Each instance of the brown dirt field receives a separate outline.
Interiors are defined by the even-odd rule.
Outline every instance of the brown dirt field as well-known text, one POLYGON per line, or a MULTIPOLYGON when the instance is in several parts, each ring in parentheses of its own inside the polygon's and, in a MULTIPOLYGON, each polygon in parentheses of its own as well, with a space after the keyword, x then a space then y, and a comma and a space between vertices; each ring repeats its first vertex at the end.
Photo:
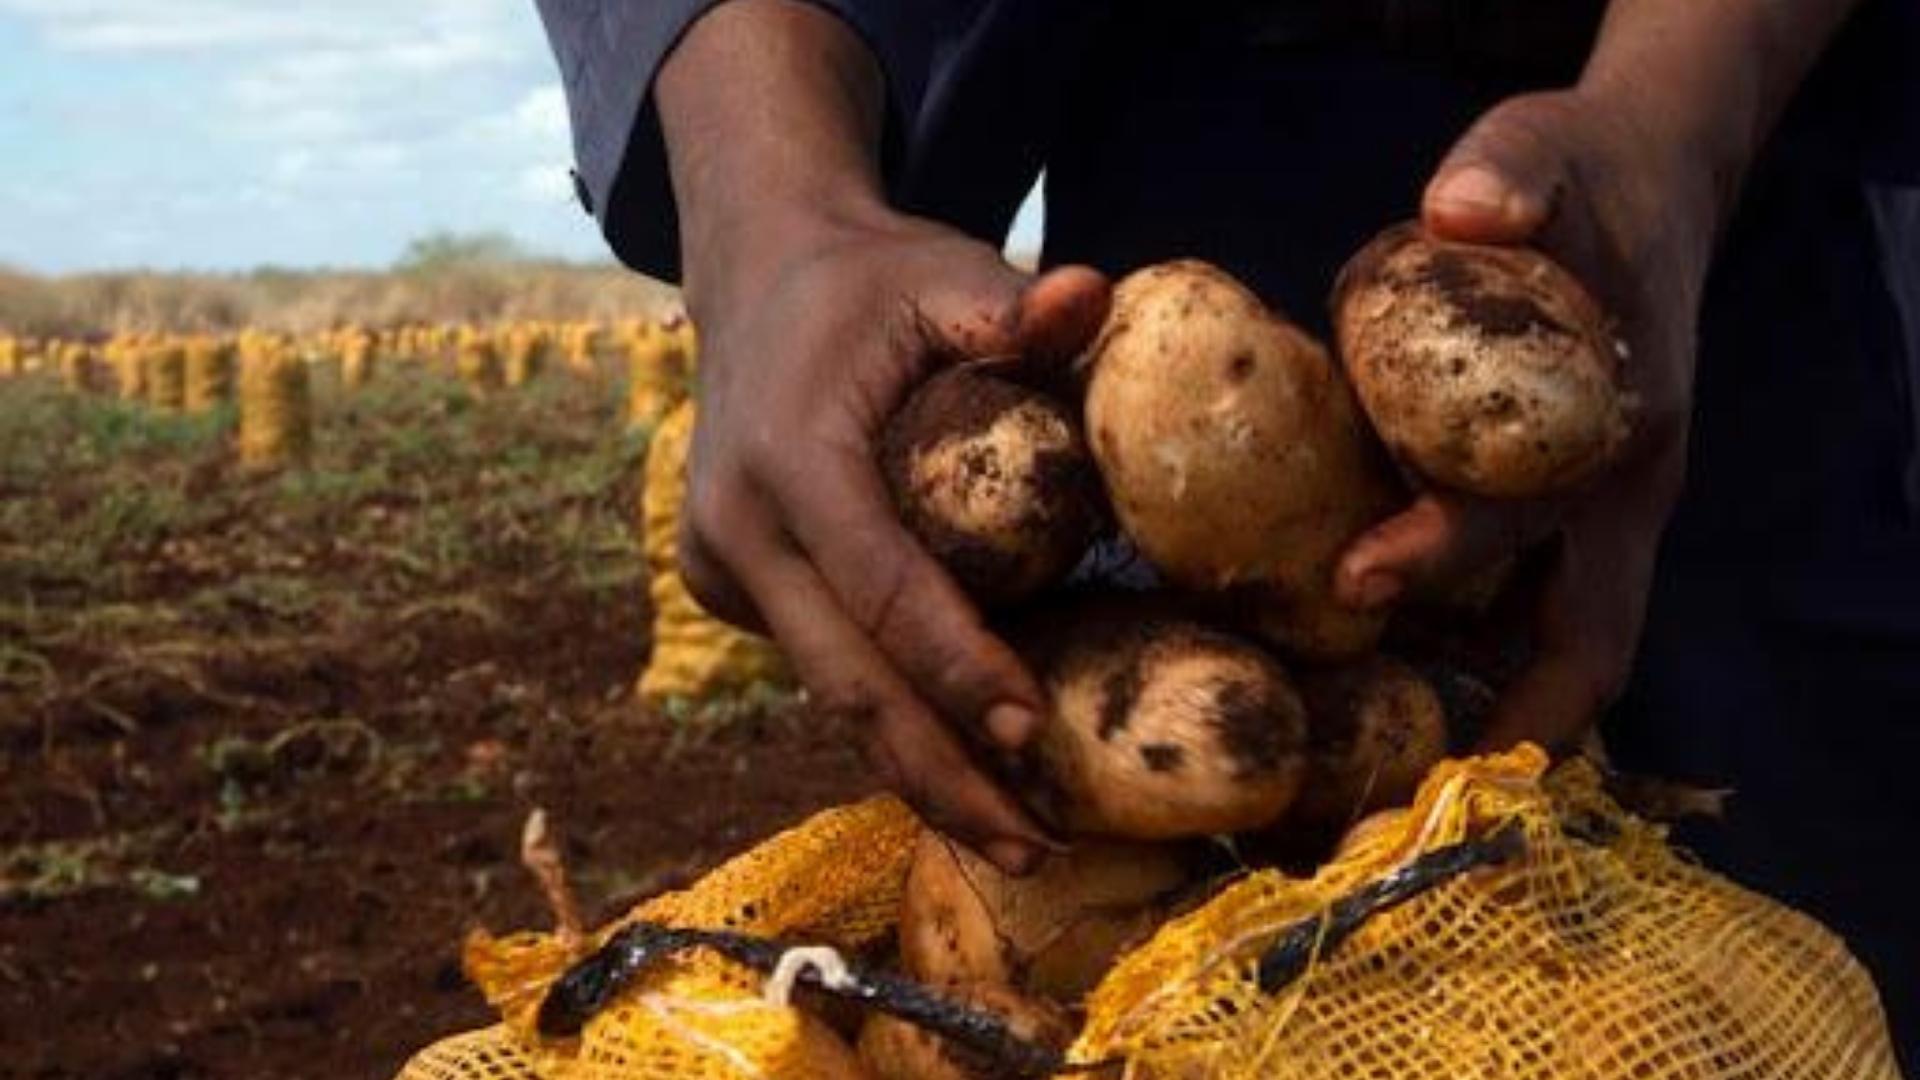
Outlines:
POLYGON ((578 887, 596 919, 671 886, 812 810, 866 792, 868 781, 844 733, 790 709, 709 728, 645 713, 628 691, 647 649, 638 549, 627 534, 640 441, 618 432, 618 387, 552 375, 526 391, 479 403, 427 370, 388 375, 352 401, 322 381, 318 461, 306 475, 245 479, 230 466, 225 418, 169 420, 25 379, 0 387, 0 1048, 0 1077, 386 1077, 427 1041, 492 1019, 457 967, 467 929, 544 926, 548 918, 516 854, 521 823, 534 805, 552 812, 578 887))

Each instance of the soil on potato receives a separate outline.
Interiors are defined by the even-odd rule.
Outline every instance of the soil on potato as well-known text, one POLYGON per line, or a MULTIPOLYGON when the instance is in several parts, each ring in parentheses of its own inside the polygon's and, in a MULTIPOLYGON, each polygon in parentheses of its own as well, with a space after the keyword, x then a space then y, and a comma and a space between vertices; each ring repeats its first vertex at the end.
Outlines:
POLYGON ((620 430, 618 385, 559 374, 479 400, 425 365, 390 370, 362 393, 344 394, 320 364, 315 460, 308 470, 248 477, 230 460, 231 415, 173 419, 31 378, 0 382, 0 1077, 386 1077, 430 1040, 493 1020, 458 968, 459 942, 470 927, 545 927, 549 918, 517 856, 520 827, 532 806, 547 807, 562 837, 575 884, 596 921, 689 878, 773 830, 870 789, 846 732, 791 708, 742 709, 722 721, 649 714, 629 692, 647 651, 643 566, 630 528, 643 435, 620 430))

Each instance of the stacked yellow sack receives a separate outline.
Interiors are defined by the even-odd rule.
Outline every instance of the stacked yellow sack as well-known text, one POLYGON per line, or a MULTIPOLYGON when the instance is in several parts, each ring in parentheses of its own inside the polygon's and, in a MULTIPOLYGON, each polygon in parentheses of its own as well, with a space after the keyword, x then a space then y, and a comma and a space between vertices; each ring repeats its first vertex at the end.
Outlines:
POLYGON ((313 441, 308 367, 290 342, 269 333, 244 332, 239 343, 240 368, 238 449, 242 466, 252 469, 268 469, 306 464, 313 441))
POLYGON ((92 388, 92 350, 86 343, 78 341, 60 341, 53 348, 53 356, 63 387, 71 393, 88 393, 92 388))
POLYGON ((682 403, 655 429, 647 456, 641 506, 641 535, 651 581, 649 590, 653 609, 652 652, 637 685, 640 697, 650 704, 663 707, 681 701, 695 706, 744 691, 787 684, 791 679, 784 660, 768 640, 731 627, 703 611, 686 586, 678 564, 677 539, 686 493, 686 467, 695 417, 693 402, 682 403))
POLYGON ((596 361, 601 342, 602 332, 598 324, 591 322, 575 322, 564 325, 560 333, 560 348, 565 362, 571 371, 581 376, 591 376, 597 373, 596 361))
POLYGON ((456 375, 476 394, 484 396, 500 386, 502 379, 499 351, 491 335, 482 329, 470 326, 461 326, 454 337, 456 375))
POLYGON ((541 323, 517 322, 501 328, 497 336, 503 361, 503 384, 509 388, 520 388, 536 378, 544 369, 550 345, 549 332, 541 323))
POLYGON ((231 396, 236 352, 232 342, 207 334, 198 334, 184 339, 181 345, 184 353, 184 373, 183 404, 188 414, 203 414, 216 408, 231 396))
POLYGON ((141 364, 145 372, 146 403, 156 411, 164 413, 178 413, 184 408, 185 400, 186 355, 184 345, 177 340, 157 336, 141 348, 141 364))
POLYGON ((344 389, 355 390, 364 386, 374 375, 376 337, 371 332, 356 324, 351 324, 338 331, 334 338, 335 351, 339 357, 341 385, 344 389))
POLYGON ((628 422, 631 427, 645 429, 656 424, 688 396, 697 361, 697 344, 692 324, 684 319, 664 323, 638 322, 623 324, 621 338, 628 357, 628 422))

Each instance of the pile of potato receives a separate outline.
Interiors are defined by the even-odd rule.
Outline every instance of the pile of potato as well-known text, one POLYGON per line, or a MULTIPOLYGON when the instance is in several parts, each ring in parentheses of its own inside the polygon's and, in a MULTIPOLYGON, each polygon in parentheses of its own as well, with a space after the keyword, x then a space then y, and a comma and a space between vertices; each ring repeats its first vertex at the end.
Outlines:
MULTIPOLYGON (((1340 359, 1218 268, 1190 259, 1145 268, 1120 281, 1101 334, 1076 368, 1078 401, 1022 383, 1013 369, 981 364, 946 369, 927 381, 895 416, 879 453, 902 519, 992 617, 1045 683, 1053 707, 1011 786, 1072 848, 1018 880, 931 831, 921 840, 901 916, 901 962, 911 975, 1006 1017, 1019 1034, 1064 1045, 1074 1031, 1073 1008, 1117 957, 1191 897, 1205 872, 1192 842, 1211 836, 1307 838, 1323 853, 1362 816, 1407 802, 1420 777, 1449 751, 1449 717, 1420 666, 1378 651, 1395 613, 1353 611, 1333 599, 1334 564, 1351 540, 1405 506, 1413 489, 1431 485, 1505 500, 1553 496, 1590 481, 1617 456, 1630 430, 1620 351, 1604 314, 1574 278, 1539 252, 1442 242, 1409 225, 1388 230, 1341 272, 1333 300, 1340 359), (1083 557, 1113 527, 1157 573, 1161 587, 1140 592, 1081 580, 1083 557)), ((861 1037, 862 1060, 879 1077, 948 1078, 990 1074, 931 1035, 885 1017, 870 1020, 861 1037)))

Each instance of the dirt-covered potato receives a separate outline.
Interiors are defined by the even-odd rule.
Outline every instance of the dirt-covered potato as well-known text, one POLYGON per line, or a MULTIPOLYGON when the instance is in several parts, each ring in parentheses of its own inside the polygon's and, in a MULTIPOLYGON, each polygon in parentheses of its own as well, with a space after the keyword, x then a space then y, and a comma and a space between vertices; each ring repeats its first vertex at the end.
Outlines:
POLYGON ((1072 411, 1037 391, 999 377, 975 364, 946 368, 923 383, 891 419, 880 444, 881 466, 902 520, 977 602, 990 606, 1016 601, 1064 577, 1081 557, 1105 517, 1098 476, 1072 411))
POLYGON ((1013 878, 954 842, 929 829, 920 839, 906 884, 900 919, 899 943, 902 966, 907 973, 932 984, 975 982, 1010 985, 1037 997, 1068 1004, 1078 1001, 1103 977, 1124 948, 1145 939, 1168 912, 1168 906, 1190 879, 1187 862, 1176 848, 1165 845, 1082 839, 1070 852, 1050 857, 1031 875, 1013 878))
POLYGON ((1628 439, 1630 411, 1620 380, 1624 352, 1601 309, 1579 281, 1545 254, 1526 248, 1481 246, 1436 240, 1413 223, 1385 231, 1347 263, 1336 286, 1333 307, 1340 354, 1373 425, 1396 457, 1419 474, 1448 487, 1491 497, 1527 498, 1567 491, 1606 469, 1628 439))
POLYGON ((1007 635, 1045 684, 1053 706, 1030 748, 1037 774, 1027 793, 1036 812, 1067 833, 1159 840, 1229 833, 1261 827, 1283 814, 1298 792, 1305 773, 1306 711, 1284 668, 1256 644, 1165 612, 1153 597, 1087 599, 1033 613, 1007 635))
POLYGON ((1346 609, 1331 598, 1332 574, 1339 553, 1355 536, 1394 511, 1403 497, 1385 455, 1367 428, 1345 380, 1322 346, 1272 311, 1231 277, 1209 264, 1187 259, 1142 269, 1118 283, 1108 320, 1090 352, 1085 416, 1089 440, 1120 525, 1167 578, 1189 588, 1240 592, 1262 634, 1290 651, 1322 659, 1363 654, 1379 636, 1385 616, 1346 609))
POLYGON ((1308 827, 1342 828, 1373 811, 1407 804, 1430 769, 1447 756, 1448 724, 1442 702, 1430 683, 1409 665, 1387 656, 1375 656, 1352 664, 1304 674, 1299 678, 1309 717, 1308 773, 1290 819, 1308 827))
MULTIPOLYGON (((858 1042, 859 1059, 875 1080, 990 1080, 1005 1075, 972 1053, 920 1027, 885 1014, 874 1013, 863 1026, 858 1042)), ((1073 1040, 1075 1029, 1065 1011, 1049 1003, 1029 998, 1005 987, 991 984, 967 984, 940 988, 947 996, 977 1009, 990 1010, 1007 1020, 1010 1032, 1024 1040, 1063 1049, 1073 1040)))

